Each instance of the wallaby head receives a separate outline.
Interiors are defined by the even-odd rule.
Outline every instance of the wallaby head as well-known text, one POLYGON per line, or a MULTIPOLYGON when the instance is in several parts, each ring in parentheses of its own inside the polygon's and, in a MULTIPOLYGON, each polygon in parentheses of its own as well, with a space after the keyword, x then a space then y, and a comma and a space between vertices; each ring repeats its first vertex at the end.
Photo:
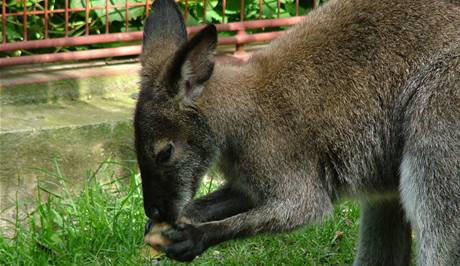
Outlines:
POLYGON ((203 84, 211 77, 214 66, 213 54, 217 44, 217 32, 215 26, 209 25, 188 41, 184 21, 177 6, 173 0, 156 0, 153 5, 153 13, 148 17, 144 30, 143 52, 141 56, 142 66, 141 88, 134 118, 135 132, 135 142, 139 166, 141 171, 145 213, 152 219, 174 222, 180 209, 196 192, 201 178, 209 167, 216 153, 216 144, 215 137, 208 125, 206 119, 195 105, 197 98, 202 92, 203 84))

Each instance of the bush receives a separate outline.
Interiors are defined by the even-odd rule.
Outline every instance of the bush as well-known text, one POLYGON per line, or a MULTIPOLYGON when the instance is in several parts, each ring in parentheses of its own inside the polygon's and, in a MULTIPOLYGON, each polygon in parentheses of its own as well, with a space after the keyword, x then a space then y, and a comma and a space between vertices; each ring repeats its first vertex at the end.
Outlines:
MULTIPOLYGON (((187 15, 187 25, 196 25, 204 22, 213 23, 240 21, 240 1, 227 1, 225 16, 222 16, 222 0, 206 0, 206 14, 204 18, 204 0, 188 0, 187 15)), ((109 11, 108 22, 106 18, 105 9, 90 10, 88 19, 90 35, 106 33, 107 26, 110 33, 126 32, 126 8, 113 8, 109 11)), ((8 42, 24 41, 24 16, 7 16, 6 38, 8 42)), ((40 40, 45 38, 45 24, 44 15, 28 15, 27 20, 27 40, 40 40)), ((54 38, 65 37, 65 12, 60 13, 48 13, 48 38, 54 38)), ((86 32, 86 26, 85 22, 86 14, 84 10, 80 12, 69 12, 68 37, 83 36, 86 32)), ((128 8, 128 32, 141 31, 145 17, 145 5, 128 8)), ((260 14, 259 5, 259 0, 246 0, 244 7, 245 20, 259 19, 260 14)), ((262 19, 276 18, 278 14, 277 0, 263 0, 262 19)), ((111 43, 107 44, 89 45, 68 48, 58 47, 47 49, 42 49, 40 52, 57 52, 64 50, 85 50, 91 48, 111 47, 123 45, 119 43, 111 43)), ((296 15, 295 0, 280 0, 280 17, 287 17, 296 15)), ((6 0, 6 13, 22 13, 24 9, 24 1, 6 0)), ((45 0, 26 0, 26 11, 45 11, 45 0)), ((299 0, 299 15, 304 15, 312 6, 312 0, 299 0)), ((65 9, 65 1, 48 0, 48 10, 65 9)), ((86 0, 69 0, 69 8, 85 8, 86 0)), ((105 6, 105 0, 89 0, 91 7, 105 6)), ((7 54, 12 56, 39 52, 35 51, 18 51, 7 54)), ((126 0, 110 0, 111 5, 124 5, 126 0)), ((143 4, 146 0, 129 0, 130 4, 143 4)), ((185 1, 181 1, 180 6, 183 11, 185 1)))

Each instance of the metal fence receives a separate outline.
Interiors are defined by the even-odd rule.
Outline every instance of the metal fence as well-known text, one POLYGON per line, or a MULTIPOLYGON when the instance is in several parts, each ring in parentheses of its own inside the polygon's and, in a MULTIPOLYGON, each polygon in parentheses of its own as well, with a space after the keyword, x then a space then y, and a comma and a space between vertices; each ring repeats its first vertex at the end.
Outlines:
MULTIPOLYGON (((142 9, 142 19, 147 15, 153 0, 64 0, 63 7, 57 9, 49 2, 58 0, 32 0, 43 4, 40 9, 28 7, 29 0, 2 0, 2 7, 1 18, 2 28, 0 54, 4 53, 0 59, 0 66, 5 66, 21 64, 42 63, 70 60, 77 60, 136 55, 141 52, 140 40, 142 39, 142 31, 130 29, 130 13, 135 8, 142 9), (76 36, 68 30, 72 24, 71 15, 78 14, 83 17, 81 27, 80 36, 76 36), (93 22, 90 16, 91 12, 98 12, 104 27, 103 31, 93 32, 90 28, 93 22), (64 23, 61 37, 53 35, 54 26, 50 19, 54 16, 62 16, 64 23), (87 45, 107 44, 108 43, 121 43, 125 45, 117 47, 79 50, 66 49, 87 45), (110 23, 112 14, 114 14, 125 20, 120 32, 111 32, 110 23), (54 51, 43 54, 27 53, 27 51, 54 47, 66 47, 61 51, 54 51), (11 39, 8 34, 9 28, 18 27, 18 20, 21 24, 22 35, 11 39), (38 22, 43 30, 34 40, 30 38, 29 30, 38 22), (4 54, 21 50, 22 56, 9 56, 4 54), (79 6, 74 5, 71 1, 79 2, 79 6), (10 7, 14 1, 14 8, 10 7)), ((276 3, 274 18, 268 18, 264 13, 264 5, 271 4, 267 0, 232 0, 232 5, 239 1, 239 10, 228 10, 229 1, 223 0, 217 2, 221 8, 220 21, 210 21, 216 24, 218 31, 227 33, 219 37, 219 45, 235 45, 239 50, 244 44, 269 41, 281 35, 284 31, 267 31, 266 28, 278 28, 295 24, 301 19, 299 10, 305 11, 301 4, 315 8, 319 0, 290 0, 270 0, 273 8, 276 3), (258 4, 257 15, 252 8, 251 20, 246 19, 249 15, 245 13, 247 1, 258 4), (281 14, 281 7, 289 4, 293 14, 281 14), (229 22, 227 18, 230 12, 234 17, 236 12, 239 21, 229 22)), ((186 20, 190 13, 190 5, 200 2, 200 9, 202 13, 201 22, 206 22, 209 13, 216 11, 207 9, 210 0, 181 0, 179 2, 186 20)), ((189 34, 195 34, 203 26, 197 25, 189 25, 187 29, 189 34)))

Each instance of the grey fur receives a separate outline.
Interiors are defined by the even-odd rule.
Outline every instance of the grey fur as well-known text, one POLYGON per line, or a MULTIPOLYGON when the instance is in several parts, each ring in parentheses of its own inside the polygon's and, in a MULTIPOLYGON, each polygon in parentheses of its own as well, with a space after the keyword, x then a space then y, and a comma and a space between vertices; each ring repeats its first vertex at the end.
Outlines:
POLYGON ((408 265, 410 250, 409 222, 417 234, 417 265, 460 265, 460 77, 460 9, 458 1, 407 0, 403 1, 331 0, 264 50, 255 54, 246 66, 213 65, 212 54, 216 43, 215 30, 210 26, 192 40, 178 48, 173 44, 174 34, 149 46, 163 49, 146 49, 143 54, 142 87, 135 117, 137 151, 142 175, 146 212, 151 217, 157 208, 161 215, 153 218, 171 222, 189 220, 193 224, 181 224, 165 233, 173 243, 164 249, 169 257, 180 260, 191 260, 212 245, 231 239, 265 233, 286 231, 321 220, 330 214, 335 201, 343 196, 360 198, 364 201, 359 252, 354 265, 408 265), (204 199, 191 201, 201 177, 214 161, 227 179, 224 188, 204 199), (177 147, 168 162, 159 163, 155 158, 169 140, 177 147))
POLYGON ((359 245, 358 252, 354 265, 410 265, 411 253, 411 229, 409 223, 404 219, 404 215, 398 199, 391 200, 382 200, 375 202, 370 202, 364 201, 361 209, 360 234, 361 237, 359 245))

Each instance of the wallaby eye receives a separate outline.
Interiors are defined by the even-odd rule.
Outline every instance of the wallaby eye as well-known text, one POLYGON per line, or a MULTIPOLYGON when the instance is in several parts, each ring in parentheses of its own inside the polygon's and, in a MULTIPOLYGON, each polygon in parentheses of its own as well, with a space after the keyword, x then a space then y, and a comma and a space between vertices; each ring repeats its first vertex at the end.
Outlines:
POLYGON ((160 163, 164 163, 168 161, 171 157, 174 151, 174 144, 171 142, 169 142, 158 154, 156 160, 160 163))

